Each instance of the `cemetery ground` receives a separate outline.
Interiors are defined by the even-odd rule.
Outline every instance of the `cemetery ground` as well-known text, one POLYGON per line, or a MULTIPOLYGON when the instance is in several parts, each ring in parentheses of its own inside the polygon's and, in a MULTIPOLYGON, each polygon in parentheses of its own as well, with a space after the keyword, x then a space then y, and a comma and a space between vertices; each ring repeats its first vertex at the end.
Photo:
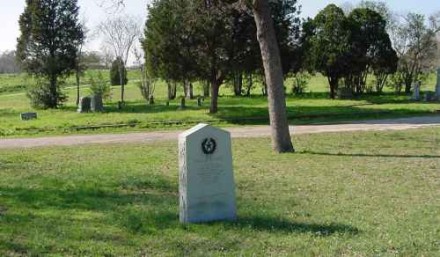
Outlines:
POLYGON ((398 131, 327 133, 294 136, 294 141, 297 152, 292 154, 276 154, 272 152, 269 138, 233 139, 233 156, 237 198, 238 218, 236 222, 216 222, 205 224, 180 225, 178 217, 178 184, 177 145, 175 140, 140 144, 124 144, 94 145, 0 150, 0 255, 9 256, 240 256, 436 256, 440 248, 440 208, 440 127, 398 131))
MULTIPOLYGON (((127 105, 123 110, 117 110, 117 102, 119 98, 119 87, 112 87, 112 98, 105 104, 105 113, 88 113, 80 114, 76 113, 75 98, 76 93, 73 78, 69 78, 66 85, 65 91, 69 98, 68 102, 58 110, 34 110, 29 107, 29 101, 25 94, 26 85, 33 83, 32 79, 22 75, 0 75, 0 137, 21 137, 72 134, 164 130, 181 130, 201 122, 205 122, 219 126, 260 125, 268 125, 267 99, 261 93, 261 86, 256 82, 251 97, 233 97, 231 87, 226 85, 221 86, 219 105, 219 112, 211 116, 208 112, 210 99, 206 98, 201 107, 197 106, 197 99, 186 101, 187 108, 183 110, 178 110, 180 102, 179 96, 183 95, 182 88, 178 88, 177 98, 166 105, 166 85, 162 82, 156 82, 155 99, 155 105, 149 105, 142 98, 136 81, 140 76, 137 71, 130 70, 129 75, 129 82, 126 93, 127 105), (19 117, 21 112, 37 111, 39 119, 28 121, 21 121, 19 117)), ((437 113, 440 109, 440 103, 432 103, 411 101, 408 95, 396 95, 387 87, 384 96, 368 95, 352 100, 334 100, 328 99, 328 88, 326 79, 317 73, 311 80, 305 94, 301 96, 293 96, 291 92, 292 80, 286 80, 288 117, 291 124, 302 124, 335 123, 352 120, 405 117, 412 116, 431 115, 437 113)), ((91 70, 84 76, 81 91, 82 96, 90 94, 88 82, 90 76, 96 76, 97 71, 91 70)), ((434 91, 435 75, 432 75, 428 81, 422 85, 422 92, 428 90, 434 91)), ((195 96, 200 95, 202 91, 199 84, 195 83, 195 96)), ((108 73, 104 73, 104 77, 108 77, 108 73)))

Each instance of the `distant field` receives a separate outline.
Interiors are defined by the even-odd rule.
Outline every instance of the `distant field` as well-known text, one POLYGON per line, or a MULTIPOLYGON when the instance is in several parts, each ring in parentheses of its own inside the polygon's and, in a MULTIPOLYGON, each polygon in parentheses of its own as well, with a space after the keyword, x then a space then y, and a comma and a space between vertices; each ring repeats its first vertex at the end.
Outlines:
MULTIPOLYGON (((219 103, 219 113, 211 116, 208 112, 210 98, 204 100, 202 107, 198 107, 195 100, 187 100, 187 109, 178 111, 179 97, 183 95, 182 87, 178 88, 177 98, 166 107, 166 87, 164 82, 158 80, 155 92, 156 104, 151 106, 144 101, 137 86, 140 75, 138 71, 129 71, 129 77, 130 81, 126 88, 127 107, 121 111, 117 110, 116 104, 120 96, 120 90, 118 86, 112 87, 112 99, 105 104, 106 111, 102 113, 94 113, 80 114, 76 113, 75 98, 76 94, 73 78, 69 79, 64 91, 69 97, 68 102, 61 108, 57 110, 37 110, 39 119, 31 121, 20 121, 19 116, 20 112, 33 111, 30 107, 23 85, 34 83, 32 79, 24 75, 0 75, 0 136, 31 136, 61 134, 109 132, 185 128, 199 122, 207 122, 223 126, 231 126, 245 124, 268 124, 267 99, 261 95, 261 86, 257 83, 252 92, 252 97, 234 97, 231 86, 223 85, 221 89, 219 103)), ((288 95, 287 101, 289 121, 294 124, 301 124, 346 121, 356 119, 397 117, 432 114, 440 110, 440 103, 421 103, 409 101, 409 97, 403 95, 397 96, 389 92, 382 96, 365 96, 355 100, 334 100, 328 99, 328 88, 326 78, 318 74, 311 78, 305 95, 301 96, 288 95)), ((97 71, 90 71, 82 78, 81 96, 90 94, 88 82, 90 76, 96 76, 97 71)), ((195 83, 194 95, 202 95, 202 90, 199 84, 195 83)), ((292 82, 290 78, 284 83, 289 93, 292 82)), ((434 86, 426 84, 422 89, 428 89, 434 86)), ((105 78, 109 77, 107 71, 102 71, 105 78)))

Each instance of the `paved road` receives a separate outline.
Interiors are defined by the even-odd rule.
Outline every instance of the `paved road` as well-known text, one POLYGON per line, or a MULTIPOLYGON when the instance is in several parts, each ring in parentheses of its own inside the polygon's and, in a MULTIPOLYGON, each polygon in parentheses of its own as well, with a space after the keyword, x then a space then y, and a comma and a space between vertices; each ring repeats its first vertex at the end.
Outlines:
MULTIPOLYGON (((166 132, 150 132, 119 134, 79 135, 35 138, 4 139, 0 139, 0 149, 15 148, 25 148, 49 146, 66 146, 71 145, 94 144, 123 143, 146 143, 154 141, 167 140, 176 140, 178 136, 182 131, 168 131, 166 132)), ((440 126, 440 115, 432 116, 395 119, 373 120, 354 122, 345 124, 329 125, 305 125, 291 126, 290 130, 292 134, 326 133, 330 132, 363 131, 402 130, 415 128, 435 126, 440 126)), ((226 128, 231 132, 232 137, 237 138, 242 138, 263 137, 270 136, 270 126, 245 126, 241 127, 226 128)))

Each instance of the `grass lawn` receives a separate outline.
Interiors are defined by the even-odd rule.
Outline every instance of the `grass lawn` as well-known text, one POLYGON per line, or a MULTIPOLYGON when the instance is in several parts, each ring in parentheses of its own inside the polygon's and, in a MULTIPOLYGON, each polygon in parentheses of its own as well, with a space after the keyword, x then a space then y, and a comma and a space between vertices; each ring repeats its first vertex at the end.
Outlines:
MULTIPOLYGON (((259 85, 254 89, 252 97, 233 97, 231 88, 226 85, 221 87, 221 96, 219 100, 219 112, 213 116, 208 113, 210 100, 206 99, 201 107, 197 107, 197 100, 187 100, 187 110, 178 110, 180 99, 175 100, 166 105, 166 85, 162 82, 158 82, 155 90, 156 104, 151 106, 143 100, 135 82, 130 82, 126 89, 127 107, 121 111, 117 109, 116 103, 119 98, 119 87, 113 87, 112 99, 106 105, 106 113, 76 114, 75 97, 76 89, 69 87, 65 90, 70 99, 63 108, 56 110, 37 110, 39 119, 30 121, 21 121, 19 117, 21 112, 34 111, 29 106, 29 102, 23 90, 4 93, 0 93, 0 137, 39 136, 44 135, 88 133, 119 132, 167 129, 177 129, 186 128, 200 122, 207 122, 221 126, 232 126, 246 124, 268 124, 267 98, 260 95, 259 85)), ((360 119, 385 118, 432 114, 440 110, 440 103, 413 102, 405 95, 397 96, 389 92, 382 96, 367 96, 354 100, 334 100, 328 99, 326 78, 317 75, 311 78, 307 94, 301 97, 289 95, 287 99, 288 114, 290 122, 294 124, 327 123, 360 119)), ((84 84, 81 90, 81 95, 89 95, 88 85, 84 84)), ((195 84, 195 94, 200 95, 202 91, 199 84, 195 84)), ((132 80, 136 80, 136 72, 132 70, 129 76, 132 80)), ((8 80, 4 74, 1 84, 5 85, 8 80)), ((288 88, 291 81, 287 80, 285 84, 288 88)), ((178 95, 182 95, 180 86, 178 95)), ((85 76, 85 84, 87 78, 90 74, 85 76)))
POLYGON ((271 152, 269 139, 241 139, 233 141, 233 154, 238 203, 238 220, 234 222, 222 222, 183 226, 178 223, 177 142, 125 145, 99 145, 0 151, 0 256, 263 256, 437 256, 440 250, 440 127, 405 131, 383 132, 335 133, 304 135, 293 138, 298 153, 277 155, 271 152))

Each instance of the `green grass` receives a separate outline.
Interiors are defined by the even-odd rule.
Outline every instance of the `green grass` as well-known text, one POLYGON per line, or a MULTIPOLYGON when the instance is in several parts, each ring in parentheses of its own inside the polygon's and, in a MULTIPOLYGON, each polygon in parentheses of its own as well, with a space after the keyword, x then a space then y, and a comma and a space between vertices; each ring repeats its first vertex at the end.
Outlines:
MULTIPOLYGON (((222 86, 219 102, 219 112, 213 116, 208 113, 209 105, 209 99, 205 100, 202 107, 198 107, 195 100, 187 100, 187 110, 178 110, 179 100, 170 101, 170 106, 166 106, 166 85, 162 82, 157 83, 155 92, 156 104, 152 106, 147 105, 143 99, 136 85, 137 71, 130 71, 129 76, 132 81, 126 88, 127 107, 120 112, 115 105, 119 98, 119 87, 112 87, 112 98, 106 105, 106 113, 98 113, 80 114, 76 113, 75 100, 76 90, 69 86, 65 90, 70 99, 60 110, 37 110, 39 119, 31 121, 21 121, 19 117, 20 112, 32 111, 24 92, 0 93, 0 137, 35 136, 61 134, 85 133, 122 132, 130 131, 186 128, 198 122, 207 122, 221 126, 232 126, 246 124, 268 124, 267 99, 259 94, 260 90, 259 85, 254 89, 252 97, 233 97, 231 88, 227 85, 222 86)), ((383 118, 433 114, 440 110, 440 103, 411 102, 408 96, 397 96, 388 92, 382 96, 365 96, 355 100, 329 100, 327 93, 327 83, 324 77, 317 75, 311 78, 308 94, 298 97, 289 95, 287 101, 289 121, 295 124, 330 123, 360 119, 383 118)), ((85 75, 81 95, 90 95, 86 79, 98 71, 89 71, 90 75, 85 75)), ((196 83, 195 88, 195 94, 200 95, 202 91, 200 85, 196 83)), ((183 95, 182 88, 179 87, 178 95, 183 95)), ((289 87, 289 79, 285 85, 289 87)))
POLYGON ((440 127, 394 132, 333 133, 325 134, 303 135, 293 138, 298 153, 277 155, 271 152, 269 139, 241 139, 233 141, 233 151, 239 219, 235 222, 221 222, 183 226, 178 221, 177 147, 175 142, 126 145, 99 145, 13 150, 0 150, 0 255, 5 256, 318 256, 437 256, 440 249, 439 209, 440 205, 440 127))

